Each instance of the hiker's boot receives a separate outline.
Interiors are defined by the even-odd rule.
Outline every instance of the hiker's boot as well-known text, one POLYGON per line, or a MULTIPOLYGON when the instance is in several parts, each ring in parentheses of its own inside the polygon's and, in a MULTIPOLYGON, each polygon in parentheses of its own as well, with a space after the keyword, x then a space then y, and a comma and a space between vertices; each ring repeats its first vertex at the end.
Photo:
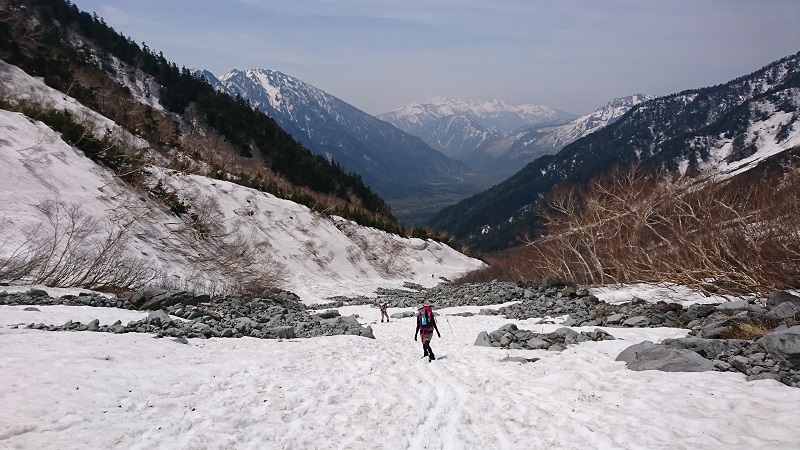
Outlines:
POLYGON ((436 359, 434 354, 431 350, 431 352, 429 352, 429 361, 432 361, 436 359))

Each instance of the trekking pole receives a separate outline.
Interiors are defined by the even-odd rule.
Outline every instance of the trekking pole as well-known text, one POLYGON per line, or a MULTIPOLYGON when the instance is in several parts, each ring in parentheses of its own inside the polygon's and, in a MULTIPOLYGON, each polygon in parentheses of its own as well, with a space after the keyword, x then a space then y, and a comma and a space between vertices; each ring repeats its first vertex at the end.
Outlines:
POLYGON ((447 315, 445 315, 445 318, 447 322, 449 327, 450 327, 452 333, 455 335, 454 330, 453 332, 452 325, 451 327, 448 317, 447 319, 447 315))

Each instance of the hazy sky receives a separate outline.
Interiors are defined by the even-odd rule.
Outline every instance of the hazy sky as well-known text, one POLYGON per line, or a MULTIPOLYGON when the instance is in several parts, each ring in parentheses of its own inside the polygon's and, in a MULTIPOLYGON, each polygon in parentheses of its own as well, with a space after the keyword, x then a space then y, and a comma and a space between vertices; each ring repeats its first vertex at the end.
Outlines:
POLYGON ((219 76, 233 69, 263 68, 279 71, 302 80, 371 114, 388 112, 413 101, 426 101, 435 96, 481 101, 498 98, 512 104, 536 103, 578 114, 589 113, 614 98, 637 93, 661 95, 723 83, 800 50, 800 0, 310 0, 72 0, 82 10, 96 13, 117 31, 140 44, 144 43, 181 67, 206 69, 219 76))

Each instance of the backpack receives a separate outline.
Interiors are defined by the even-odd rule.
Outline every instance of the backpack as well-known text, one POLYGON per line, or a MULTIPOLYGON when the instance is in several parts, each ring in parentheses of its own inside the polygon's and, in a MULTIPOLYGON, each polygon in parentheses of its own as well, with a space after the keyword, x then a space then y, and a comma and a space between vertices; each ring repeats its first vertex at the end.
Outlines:
POLYGON ((431 306, 429 305, 424 305, 422 309, 418 314, 420 327, 422 329, 428 329, 433 328, 434 322, 434 318, 431 306))

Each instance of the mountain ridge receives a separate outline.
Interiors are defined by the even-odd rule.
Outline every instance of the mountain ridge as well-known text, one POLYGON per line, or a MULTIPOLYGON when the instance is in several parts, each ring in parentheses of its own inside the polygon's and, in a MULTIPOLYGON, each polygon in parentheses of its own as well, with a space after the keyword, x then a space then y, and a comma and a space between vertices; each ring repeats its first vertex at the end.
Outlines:
MULTIPOLYGON (((342 165, 346 170, 357 173, 382 196, 389 201, 419 195, 430 195, 439 191, 459 192, 463 195, 476 192, 476 188, 464 185, 457 177, 464 170, 463 163, 453 160, 431 148, 420 139, 370 115, 341 100, 298 79, 270 69, 255 68, 246 70, 234 70, 210 82, 232 96, 241 96, 261 111, 273 118, 299 140, 315 152, 342 165)), ((204 77, 210 77, 206 71, 204 77)))
POLYGON ((748 167, 753 167, 764 159, 797 147, 800 131, 800 53, 785 57, 749 74, 719 85, 691 90, 653 99, 635 106, 617 121, 566 146, 557 154, 544 156, 528 164, 519 172, 499 185, 444 209, 429 221, 430 225, 447 230, 463 242, 468 241, 485 249, 499 249, 514 243, 514 234, 530 232, 535 226, 531 213, 532 205, 551 189, 562 184, 581 183, 617 164, 640 163, 654 170, 663 168, 680 176, 692 176, 701 172, 708 173, 718 169, 721 162, 728 164, 754 157, 747 161, 748 167), (780 111, 781 123, 770 123, 769 119, 775 116, 780 111))

